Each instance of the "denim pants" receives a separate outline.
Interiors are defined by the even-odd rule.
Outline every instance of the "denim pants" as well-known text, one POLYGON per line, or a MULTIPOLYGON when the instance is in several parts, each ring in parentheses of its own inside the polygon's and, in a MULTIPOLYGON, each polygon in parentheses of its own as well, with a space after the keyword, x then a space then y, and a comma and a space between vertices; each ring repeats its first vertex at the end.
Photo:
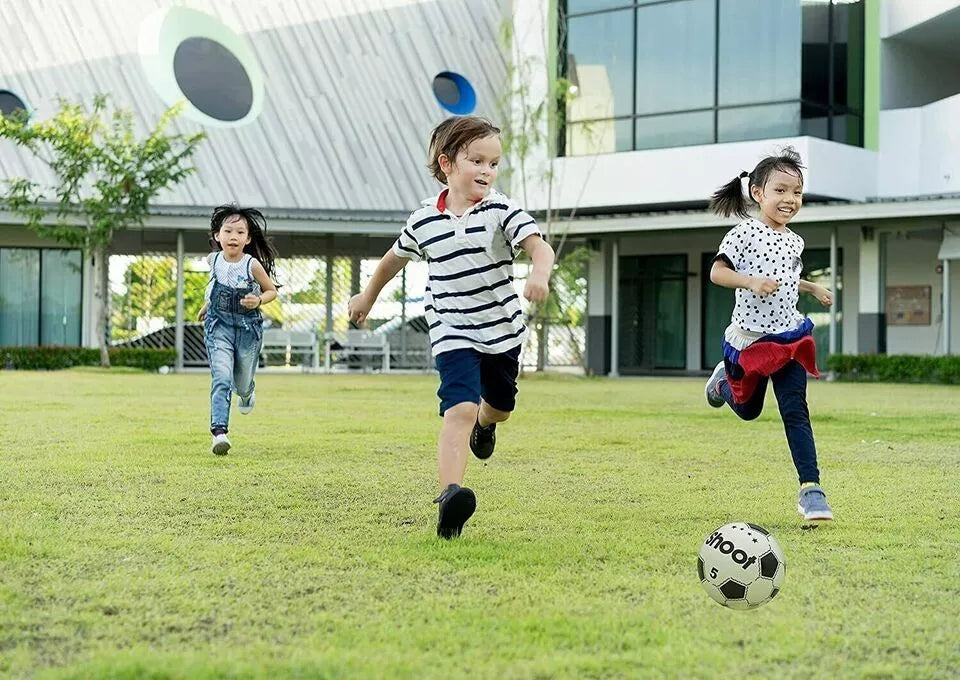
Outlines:
MULTIPOLYGON (((803 366, 795 361, 791 361, 770 376, 782 419, 788 444, 798 475, 800 483, 811 482, 819 483, 819 474, 815 444, 806 399, 807 372, 803 366)), ((768 378, 762 378, 754 393, 747 402, 738 405, 734 402, 732 392, 726 380, 720 382, 719 393, 734 412, 743 420, 753 420, 762 413, 768 378)))
POLYGON ((240 305, 239 300, 250 290, 230 288, 215 281, 211 293, 204 325, 204 338, 212 379, 210 393, 211 412, 210 429, 228 429, 232 394, 235 390, 240 397, 248 397, 255 389, 254 377, 262 344, 262 317, 258 309, 248 310, 240 305))

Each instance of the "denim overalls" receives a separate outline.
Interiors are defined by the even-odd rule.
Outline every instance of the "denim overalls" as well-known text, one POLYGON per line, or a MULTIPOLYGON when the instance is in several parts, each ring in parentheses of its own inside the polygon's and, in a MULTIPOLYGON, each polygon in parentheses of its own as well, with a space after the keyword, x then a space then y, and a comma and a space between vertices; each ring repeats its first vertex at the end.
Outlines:
POLYGON ((211 431, 219 428, 228 429, 232 390, 245 399, 255 390, 254 375, 258 362, 263 336, 263 319, 259 309, 246 309, 240 303, 240 299, 249 293, 260 294, 260 286, 251 275, 252 257, 248 256, 246 264, 246 286, 237 288, 221 284, 216 278, 216 265, 223 252, 217 252, 211 265, 212 286, 204 324, 204 340, 212 375, 211 392, 211 431))

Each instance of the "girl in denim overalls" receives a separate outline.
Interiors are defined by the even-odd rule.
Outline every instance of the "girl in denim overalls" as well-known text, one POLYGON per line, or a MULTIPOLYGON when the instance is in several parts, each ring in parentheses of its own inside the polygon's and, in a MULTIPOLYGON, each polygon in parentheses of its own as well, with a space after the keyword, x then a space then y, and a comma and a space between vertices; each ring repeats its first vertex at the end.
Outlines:
POLYGON ((197 318, 204 322, 204 340, 212 376, 210 429, 213 436, 211 450, 216 455, 226 455, 232 445, 227 437, 232 392, 239 394, 238 411, 245 415, 252 411, 255 403, 254 376, 262 343, 263 323, 260 306, 275 299, 277 294, 273 280, 275 251, 265 236, 266 221, 260 211, 230 204, 215 208, 211 220, 211 244, 220 248, 208 256, 211 272, 205 302, 197 318))

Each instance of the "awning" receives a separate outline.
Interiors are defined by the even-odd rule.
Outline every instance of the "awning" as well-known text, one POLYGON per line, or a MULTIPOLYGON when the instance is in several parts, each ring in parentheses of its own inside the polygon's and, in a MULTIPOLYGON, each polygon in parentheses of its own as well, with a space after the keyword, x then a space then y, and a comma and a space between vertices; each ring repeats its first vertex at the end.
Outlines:
POLYGON ((938 260, 951 260, 960 259, 960 233, 955 233, 948 230, 944 232, 944 237, 938 255, 938 260))

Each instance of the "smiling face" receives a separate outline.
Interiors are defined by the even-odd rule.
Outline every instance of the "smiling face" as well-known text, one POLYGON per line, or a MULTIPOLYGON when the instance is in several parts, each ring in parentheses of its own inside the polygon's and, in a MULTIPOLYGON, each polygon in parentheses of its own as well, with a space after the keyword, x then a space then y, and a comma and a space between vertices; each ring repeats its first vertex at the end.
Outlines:
POLYGON ((231 215, 225 218, 219 229, 214 235, 215 240, 219 243, 226 256, 231 259, 239 258, 242 254, 245 246, 251 242, 249 227, 245 219, 239 215, 231 215))
POLYGON ((759 205, 761 220, 772 228, 780 230, 794 217, 802 206, 803 196, 803 186, 801 178, 795 174, 780 170, 774 170, 770 175, 762 188, 756 185, 751 186, 751 196, 759 205))
POLYGON ((441 168, 446 176, 447 184, 454 200, 461 199, 470 204, 475 203, 485 198, 496 179, 502 151, 499 135, 495 134, 473 140, 457 154, 455 162, 451 162, 445 155, 441 155, 438 160, 441 168))

